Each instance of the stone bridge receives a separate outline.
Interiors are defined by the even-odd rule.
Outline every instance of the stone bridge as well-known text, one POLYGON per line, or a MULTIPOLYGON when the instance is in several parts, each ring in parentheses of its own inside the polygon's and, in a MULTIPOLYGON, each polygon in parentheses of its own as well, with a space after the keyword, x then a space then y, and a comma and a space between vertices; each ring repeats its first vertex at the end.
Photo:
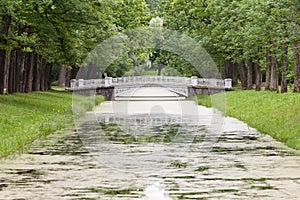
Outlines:
POLYGON ((107 77, 104 79, 91 79, 87 80, 81 79, 77 80, 75 79, 71 80, 71 90, 76 92, 77 91, 95 91, 99 94, 103 95, 107 100, 119 100, 118 98, 123 95, 128 91, 140 88, 153 88, 151 87, 160 88, 165 88, 181 97, 190 97, 194 96, 198 94, 213 94, 221 92, 232 89, 232 79, 212 79, 193 77, 182 77, 160 76, 132 76, 130 77, 119 77, 117 78, 107 77))

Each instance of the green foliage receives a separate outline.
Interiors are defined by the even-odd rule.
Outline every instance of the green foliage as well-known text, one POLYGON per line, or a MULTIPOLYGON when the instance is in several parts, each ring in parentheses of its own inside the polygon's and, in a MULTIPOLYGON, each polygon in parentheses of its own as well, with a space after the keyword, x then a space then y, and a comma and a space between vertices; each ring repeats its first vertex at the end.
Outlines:
MULTIPOLYGON (((291 44, 300 39, 298 35, 293 33, 294 28, 298 29, 300 23, 299 6, 295 0, 278 0, 274 1, 266 0, 228 0, 224 1, 216 0, 96 0, 87 1, 73 0, 68 1, 40 0, 1 0, 0 5, 0 15, 9 14, 12 18, 11 28, 8 35, 0 35, 0 39, 7 40, 7 44, 0 44, 0 49, 9 49, 20 48, 26 52, 34 52, 43 56, 47 61, 58 65, 79 66, 91 50, 98 44, 116 33, 122 33, 126 30, 149 26, 149 22, 152 17, 161 16, 164 21, 164 27, 172 30, 176 30, 193 38, 203 46, 208 51, 220 68, 223 68, 224 62, 229 60, 236 63, 244 62, 252 58, 254 62, 258 63, 265 74, 267 49, 271 50, 272 55, 277 57, 280 67, 284 53, 281 49, 283 44, 289 43, 289 51, 292 51, 291 44), (291 20, 291 14, 295 15, 295 21, 291 20), (271 41, 274 45, 270 46, 271 41)), ((137 51, 129 48, 129 51, 110 66, 106 71, 110 76, 120 76, 129 71, 129 74, 140 74, 141 69, 149 65, 149 56, 152 63, 152 69, 157 69, 160 64, 173 68, 184 76, 201 75, 192 65, 180 57, 167 52, 150 49, 137 51)), ((289 53, 289 64, 292 66, 293 54, 289 53)), ((292 75, 292 67, 288 73, 292 75)), ((292 81, 291 76, 287 78, 292 81)))
POLYGON ((153 16, 157 16, 155 15, 160 13, 159 12, 163 5, 165 1, 166 0, 146 0, 147 6, 149 9, 149 10, 153 16))
MULTIPOLYGON (((237 63, 245 62, 250 59, 259 65, 265 75, 267 50, 270 50, 271 54, 277 58, 280 67, 282 64, 282 59, 285 53, 282 49, 283 44, 290 43, 289 52, 293 51, 291 45, 293 41, 299 40, 298 34, 293 34, 293 27, 299 27, 300 22, 299 9, 299 4, 292 0, 285 1, 279 0, 274 1, 264 0, 243 0, 239 1, 233 0, 224 1, 216 0, 166 0, 158 2, 161 3, 158 10, 159 15, 164 19, 164 26, 170 29, 177 30, 193 38, 201 44, 210 54, 221 70, 225 61, 237 63), (291 19, 291 14, 296 15, 296 25, 291 19)), ((188 65, 184 64, 182 59, 177 59, 172 61, 175 66, 180 66, 187 71, 191 69, 188 65)), ((290 52, 288 55, 289 65, 292 66, 294 57, 290 52)), ((150 8, 156 5, 156 1, 149 1, 150 8)), ((289 73, 294 70, 290 68, 289 73)))
MULTIPOLYGON (((19 94, 0 96, 0 112, 6 114, 0 116, 0 157, 4 157, 22 150, 36 139, 54 132, 68 126, 73 125, 72 100, 72 94, 63 92, 36 92, 29 94, 19 94)), ((96 99, 98 104, 103 98, 100 97, 96 99)), ((90 107, 86 108, 90 110, 90 107)))
POLYGON ((100 2, 96 0, 88 1, 73 0, 69 1, 37 0, 31 0, 27 1, 21 0, 15 1, 1 1, 0 17, 4 14, 9 14, 12 18, 12 22, 10 28, 10 32, 7 39, 9 44, 5 49, 21 48, 26 52, 34 52, 43 56, 49 62, 55 62, 61 65, 67 65, 78 66, 89 51, 94 48, 97 43, 105 39, 114 32, 110 28, 113 20, 110 16, 113 12, 109 4, 110 1, 106 0, 100 2))
POLYGON ((187 162, 183 162, 179 160, 175 160, 177 161, 173 161, 170 166, 177 168, 186 168, 188 164, 187 162))
POLYGON ((113 7, 112 8, 114 11, 114 15, 115 21, 114 23, 118 30, 118 31, 122 32, 121 31, 133 29, 145 25, 147 26, 150 19, 148 15, 147 14, 147 8, 145 0, 115 0, 114 3, 115 3, 113 7))
POLYGON ((163 75, 168 76, 176 76, 180 77, 184 75, 178 71, 174 68, 169 66, 168 66, 164 68, 163 67, 162 73, 163 75))
MULTIPOLYGON (((87 56, 96 46, 113 35, 131 29, 135 29, 142 26, 147 26, 150 19, 145 0, 94 0, 88 1, 72 0, 68 1, 40 0, 31 0, 27 1, 21 0, 12 1, 4 0, 0 2, 0 17, 8 13, 12 18, 12 22, 10 25, 10 30, 8 35, 0 35, 0 48, 8 50, 19 48, 26 52, 33 52, 40 55, 50 63, 54 63, 53 74, 53 78, 57 78, 57 67, 63 66, 80 67, 87 56), (4 39, 8 42, 1 44, 2 39, 4 39)), ((129 55, 124 55, 124 59, 116 61, 107 71, 108 74, 114 76, 120 76, 136 66, 135 58, 139 62, 145 61, 143 54, 148 54, 149 51, 138 52, 134 51, 134 56, 129 55)))
POLYGON ((51 84, 51 86, 58 86, 58 81, 53 81, 51 84))
POLYGON ((158 73, 157 70, 149 70, 142 72, 142 74, 140 75, 145 76, 157 76, 158 73))
MULTIPOLYGON (((299 103, 300 95, 290 93, 284 94, 280 94, 269 92, 242 91, 241 91, 234 92, 230 92, 226 93, 226 115, 237 118, 245 122, 262 133, 268 134, 280 141, 284 143, 288 146, 296 149, 300 149, 300 126, 299 122, 300 116, 300 105, 299 103)), ((207 102, 210 97, 199 96, 198 102, 206 106, 210 106, 207 102)))

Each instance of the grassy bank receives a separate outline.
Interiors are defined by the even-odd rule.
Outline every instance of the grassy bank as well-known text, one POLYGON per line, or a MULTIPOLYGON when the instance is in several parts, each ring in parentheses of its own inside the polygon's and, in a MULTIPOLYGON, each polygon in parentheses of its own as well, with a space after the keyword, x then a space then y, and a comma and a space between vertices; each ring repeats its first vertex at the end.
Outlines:
MULTIPOLYGON (((22 151, 26 146, 38 138, 49 134, 73 124, 72 101, 72 94, 64 92, 52 91, 50 92, 36 92, 28 94, 0 95, 0 158, 5 157, 11 154, 22 151)), ((86 110, 93 108, 88 104, 84 106, 86 110)), ((104 99, 98 96, 97 103, 101 102, 104 99)), ((81 96, 76 98, 82 98, 81 96)))
MULTIPOLYGON (((224 113, 229 116, 242 120, 262 133, 269 134, 274 138, 286 144, 286 145, 295 149, 300 149, 300 94, 279 94, 272 92, 238 91, 226 93, 226 111, 224 113)), ((198 103, 210 107, 211 103, 209 96, 199 95, 198 98, 198 103)))

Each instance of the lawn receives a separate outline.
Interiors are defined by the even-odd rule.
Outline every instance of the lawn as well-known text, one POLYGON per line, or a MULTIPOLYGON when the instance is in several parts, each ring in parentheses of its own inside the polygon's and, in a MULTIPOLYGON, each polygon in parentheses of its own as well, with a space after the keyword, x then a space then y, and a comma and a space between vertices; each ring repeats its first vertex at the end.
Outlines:
MULTIPOLYGON (((24 148, 40 137, 48 135, 73 124, 72 101, 72 94, 67 92, 51 91, 49 92, 35 92, 27 94, 0 95, 0 113, 1 111, 0 120, 0 158, 18 152, 22 152, 24 148)), ((97 97, 97 103, 100 103, 104 99, 101 97, 97 97)), ((84 108, 89 111, 92 107, 88 105, 84 108)), ((84 97, 76 97, 80 99, 84 97)))
MULTIPOLYGON (((235 91, 226 93, 226 111, 222 110, 226 115, 242 120, 262 133, 271 135, 274 138, 286 144, 286 145, 295 149, 300 149, 300 94, 291 93, 281 94, 265 91, 261 92, 251 91, 235 91)), ((205 106, 210 107, 211 105, 210 96, 198 95, 198 103, 205 106)))

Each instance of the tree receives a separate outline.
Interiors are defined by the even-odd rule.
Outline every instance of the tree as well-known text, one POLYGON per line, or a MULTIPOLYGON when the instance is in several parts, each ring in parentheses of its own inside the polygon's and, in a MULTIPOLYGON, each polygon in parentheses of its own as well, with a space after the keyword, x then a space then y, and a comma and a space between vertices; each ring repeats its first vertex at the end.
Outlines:
POLYGON ((299 9, 300 5, 299 5, 298 1, 291 1, 291 5, 293 5, 293 7, 291 9, 292 26, 292 30, 293 42, 292 44, 294 56, 294 92, 300 92, 300 43, 300 39, 298 35, 299 31, 299 15, 298 17, 299 9))
MULTIPOLYGON (((64 66, 70 66, 70 69, 76 70, 89 51, 93 49, 97 43, 112 35, 111 26, 112 20, 110 16, 113 10, 109 9, 109 1, 91 1, 87 2, 76 0, 62 2, 50 0, 18 0, 16 1, 1 1, 0 17, 1 15, 3 23, 1 30, 3 34, 0 35, 0 54, 1 58, 0 69, 0 93, 3 93, 3 89, 7 87, 8 93, 47 90, 51 87, 51 79, 50 74, 53 64, 64 66)), ((75 74, 67 72, 68 78, 70 74, 75 74)), ((66 80, 67 84, 70 81, 66 80)))

